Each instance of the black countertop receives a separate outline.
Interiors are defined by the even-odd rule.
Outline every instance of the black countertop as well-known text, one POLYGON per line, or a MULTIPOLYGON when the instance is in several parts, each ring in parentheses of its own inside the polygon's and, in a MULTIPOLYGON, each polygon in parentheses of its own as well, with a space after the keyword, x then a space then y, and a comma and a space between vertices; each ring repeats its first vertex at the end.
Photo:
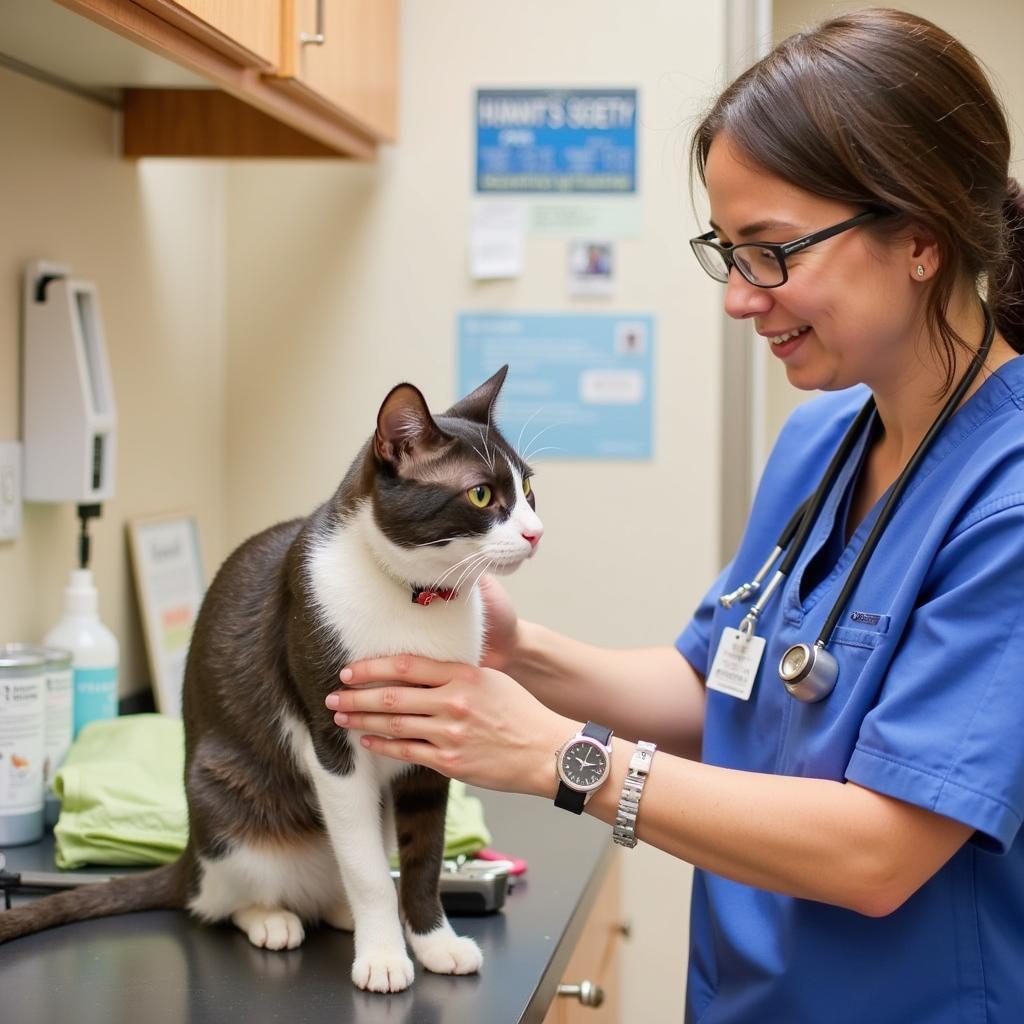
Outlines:
MULTIPOLYGON (((416 979, 409 990, 387 996, 356 990, 349 976, 353 953, 352 935, 326 927, 311 929, 299 950, 276 952, 254 948, 234 925, 203 926, 181 912, 165 911, 117 916, 53 929, 0 946, 0 1019, 6 1024, 219 1024, 230 1022, 404 1024, 532 1024, 542 1021, 609 865, 613 848, 607 826, 585 816, 575 817, 543 801, 514 795, 480 792, 495 849, 527 859, 529 870, 508 894, 504 908, 494 915, 451 917, 456 932, 474 937, 485 955, 480 975, 456 977, 435 975, 416 964, 416 979)), ((10 870, 53 870, 49 844, 4 849, 10 870)))

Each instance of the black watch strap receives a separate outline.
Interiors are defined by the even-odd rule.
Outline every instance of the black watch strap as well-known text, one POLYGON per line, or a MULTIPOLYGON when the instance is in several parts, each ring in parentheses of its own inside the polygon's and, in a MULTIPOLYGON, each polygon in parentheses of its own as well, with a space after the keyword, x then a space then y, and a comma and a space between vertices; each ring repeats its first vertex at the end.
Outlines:
POLYGON ((596 740, 607 748, 611 739, 613 730, 594 722, 588 721, 582 730, 582 735, 596 740))
MULTIPOLYGON (((555 806, 576 814, 582 814, 588 793, 573 789, 560 779, 554 802, 555 806)), ((595 740, 604 746, 608 746, 613 732, 610 728, 588 721, 579 734, 595 740)))

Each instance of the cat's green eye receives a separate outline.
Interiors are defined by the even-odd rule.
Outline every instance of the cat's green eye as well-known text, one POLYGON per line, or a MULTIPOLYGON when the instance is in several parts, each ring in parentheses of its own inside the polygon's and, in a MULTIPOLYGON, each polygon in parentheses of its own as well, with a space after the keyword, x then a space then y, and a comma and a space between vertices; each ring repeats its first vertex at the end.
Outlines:
POLYGON ((524 496, 529 496, 533 490, 530 476, 523 479, 523 490, 524 496))
POLYGON ((467 497, 471 504, 478 508, 485 508, 491 503, 492 497, 492 492, 489 486, 481 484, 472 488, 467 491, 467 497))

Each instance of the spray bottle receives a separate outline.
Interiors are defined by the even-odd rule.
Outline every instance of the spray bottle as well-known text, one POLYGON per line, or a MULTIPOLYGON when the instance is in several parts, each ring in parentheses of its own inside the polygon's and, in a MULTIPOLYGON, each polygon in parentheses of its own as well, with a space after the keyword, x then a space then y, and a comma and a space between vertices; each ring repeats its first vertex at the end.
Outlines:
POLYGON ((81 525, 79 568, 71 572, 69 582, 64 591, 64 606, 62 618, 46 636, 44 642, 47 646, 68 649, 72 655, 73 680, 74 736, 90 721, 117 717, 119 645, 115 635, 99 620, 98 597, 89 565, 88 519, 99 515, 100 505, 79 505, 81 525))

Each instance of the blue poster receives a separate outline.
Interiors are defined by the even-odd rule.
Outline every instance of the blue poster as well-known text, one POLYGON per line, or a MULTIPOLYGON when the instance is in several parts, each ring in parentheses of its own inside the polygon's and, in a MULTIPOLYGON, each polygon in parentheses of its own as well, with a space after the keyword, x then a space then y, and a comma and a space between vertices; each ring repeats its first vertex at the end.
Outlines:
POLYGON ((476 192, 481 193, 539 193, 634 194, 636 190, 636 133, 637 91, 633 89, 489 89, 476 92, 476 192))
POLYGON ((464 313, 458 317, 458 395, 466 395, 507 362, 510 368, 496 410, 496 420, 505 437, 527 462, 543 459, 649 459, 652 454, 652 436, 654 317, 647 315, 617 314, 567 315, 464 313))

